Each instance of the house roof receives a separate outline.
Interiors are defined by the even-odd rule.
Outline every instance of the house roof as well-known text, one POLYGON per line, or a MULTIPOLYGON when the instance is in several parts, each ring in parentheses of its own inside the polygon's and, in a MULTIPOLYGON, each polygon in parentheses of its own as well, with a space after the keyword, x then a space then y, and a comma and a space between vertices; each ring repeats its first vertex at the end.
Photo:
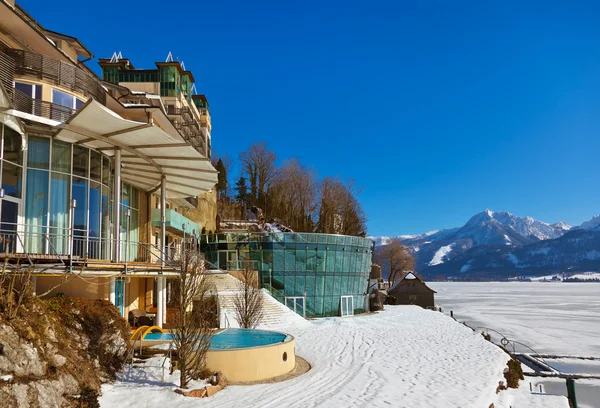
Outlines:
POLYGON ((411 271, 409 271, 399 280, 395 282, 393 286, 388 290, 391 291, 394 289, 403 282, 408 281, 417 280, 434 293, 438 293, 437 292, 429 287, 416 275, 411 271))

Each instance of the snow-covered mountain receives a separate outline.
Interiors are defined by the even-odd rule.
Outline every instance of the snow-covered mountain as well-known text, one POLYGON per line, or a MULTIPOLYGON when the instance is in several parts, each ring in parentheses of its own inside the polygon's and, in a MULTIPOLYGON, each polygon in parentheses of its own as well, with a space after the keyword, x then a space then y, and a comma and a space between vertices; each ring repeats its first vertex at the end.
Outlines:
POLYGON ((600 215, 596 215, 591 219, 581 224, 580 226, 576 227, 577 229, 588 230, 599 230, 600 228, 600 215))
MULTIPOLYGON (((437 231, 420 235, 392 237, 399 239, 408 246, 415 256, 417 271, 429 275, 441 274, 447 276, 452 273, 466 275, 501 269, 546 268, 568 265, 575 267, 583 262, 589 267, 589 261, 598 262, 600 267, 600 246, 597 252, 589 246, 600 238, 600 215, 596 216, 575 228, 563 222, 551 224, 536 220, 531 217, 519 217, 507 212, 495 212, 487 209, 470 218, 462 227, 437 231), (577 250, 577 242, 581 243, 581 248, 577 250), (570 239, 559 240, 568 235, 570 239)), ((392 238, 380 239, 373 237, 377 246, 386 245, 392 238)))

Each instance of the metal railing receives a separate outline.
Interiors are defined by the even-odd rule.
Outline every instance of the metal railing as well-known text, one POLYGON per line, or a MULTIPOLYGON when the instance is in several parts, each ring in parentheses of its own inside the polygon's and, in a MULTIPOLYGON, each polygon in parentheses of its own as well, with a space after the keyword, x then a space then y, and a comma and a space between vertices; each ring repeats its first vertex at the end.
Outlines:
POLYGON ((0 42, 0 82, 3 86, 9 97, 12 97, 13 89, 13 85, 15 69, 14 59, 9 56, 5 53, 7 47, 3 47, 0 42))
POLYGON ((229 261, 226 263, 226 267, 227 271, 243 271, 247 268, 254 271, 258 270, 258 261, 256 260, 243 260, 241 261, 229 261))
POLYGON ((137 342, 139 341, 140 343, 140 351, 138 355, 142 356, 141 355, 142 351, 142 337, 144 332, 143 331, 139 331, 135 338, 134 337, 133 342, 131 345, 125 358, 125 363, 129 362, 128 368, 124 377, 124 379, 128 379, 134 360, 134 356, 137 342))
POLYGON ((18 89, 13 89, 13 107, 17 110, 37 116, 65 123, 69 118, 75 114, 76 110, 65 106, 33 98, 18 89))
POLYGON ((165 377, 165 366, 167 358, 168 358, 171 366, 172 368, 172 358, 173 342, 172 340, 166 353, 161 365, 162 373, 162 375, 161 384, 164 385, 165 377))
POLYGON ((8 49, 4 53, 14 60, 14 75, 30 79, 38 80, 50 83, 97 100, 103 104, 106 102, 106 92, 102 86, 99 79, 83 68, 61 60, 52 57, 24 50, 8 49))
POLYGON ((127 272, 128 265, 134 264, 153 264, 157 266, 162 264, 169 268, 179 269, 184 253, 191 253, 203 257, 200 253, 197 242, 194 237, 189 235, 177 246, 169 246, 163 251, 160 245, 143 242, 130 242, 127 236, 125 239, 104 238, 91 235, 88 230, 82 230, 26 224, 14 224, 4 222, 0 227, 0 255, 22 258, 27 258, 28 264, 33 264, 34 259, 44 259, 44 264, 49 265, 48 261, 52 258, 62 265, 71 267, 74 261, 84 261, 89 264, 110 262, 115 244, 119 244, 119 263, 123 263, 127 272))

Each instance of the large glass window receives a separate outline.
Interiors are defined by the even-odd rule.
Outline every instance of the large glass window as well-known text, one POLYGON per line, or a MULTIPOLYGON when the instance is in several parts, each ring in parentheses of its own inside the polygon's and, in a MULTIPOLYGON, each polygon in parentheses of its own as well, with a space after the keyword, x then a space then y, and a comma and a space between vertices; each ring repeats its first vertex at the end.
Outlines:
POLYGON ((26 174, 24 174, 23 162, 22 137, 17 132, 0 124, 0 135, 2 139, 1 164, 2 186, 5 195, 0 211, 6 208, 1 217, 4 223, 2 228, 12 225, 11 230, 22 234, 21 239, 25 248, 20 249, 32 253, 66 255, 69 251, 69 236, 72 221, 74 230, 73 255, 108 259, 110 255, 111 225, 110 227, 111 166, 109 158, 87 148, 39 136, 29 136, 28 141, 26 174), (76 205, 71 221, 71 199, 75 200, 76 205), (23 194, 23 182, 27 185, 23 194))
POLYGON ((81 146, 75 145, 73 148, 73 174, 78 176, 87 178, 89 169, 89 150, 81 146))
POLYGON ((23 152, 22 137, 18 132, 9 127, 4 125, 3 128, 4 137, 3 144, 3 154, 2 159, 6 160, 19 165, 22 165, 23 152))
POLYGON ((139 192, 136 188, 124 182, 122 188, 121 211, 121 258, 128 261, 136 261, 140 255, 144 254, 137 254, 140 249, 138 244, 139 240, 139 217, 138 200, 139 192))
POLYGON ((65 254, 68 253, 69 217, 70 183, 70 175, 53 172, 51 178, 50 191, 51 189, 50 202, 50 238, 51 246, 49 249, 49 253, 65 254))
POLYGON ((69 143, 58 141, 54 141, 53 143, 52 166, 52 170, 55 171, 65 173, 71 173, 71 146, 69 143))
POLYGON ((48 180, 49 173, 46 171, 29 169, 27 173, 26 206, 26 244, 28 252, 39 253, 44 253, 44 247, 46 240, 48 213, 48 189, 49 185, 48 180))
POLYGON ((28 168, 35 168, 48 170, 50 163, 50 140, 47 138, 37 137, 29 137, 28 144, 28 160, 27 164, 28 168))
POLYGON ((306 317, 340 316, 342 299, 354 298, 353 303, 346 301, 346 308, 354 306, 354 314, 363 312, 371 261, 371 241, 363 238, 338 236, 324 234, 266 233, 264 234, 220 234, 202 237, 202 249, 208 261, 215 262, 233 250, 242 259, 251 259, 262 260, 257 263, 261 283, 265 288, 269 289, 274 297, 284 304, 292 297, 304 297, 306 317))

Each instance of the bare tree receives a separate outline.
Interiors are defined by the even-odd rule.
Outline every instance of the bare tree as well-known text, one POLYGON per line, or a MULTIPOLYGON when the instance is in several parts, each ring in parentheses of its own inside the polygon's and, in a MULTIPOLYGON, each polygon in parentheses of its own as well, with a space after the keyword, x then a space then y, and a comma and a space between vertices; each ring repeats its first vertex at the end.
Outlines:
POLYGON ((266 210, 266 195, 270 184, 276 174, 277 169, 275 165, 276 157, 275 153, 267 149, 267 144, 262 141, 249 147, 248 151, 240 153, 243 174, 250 183, 250 205, 261 206, 266 210))
POLYGON ((206 355, 209 348, 213 334, 211 320, 203 310, 194 310, 194 303, 201 305, 210 303, 209 299, 215 294, 214 287, 210 283, 205 272, 204 259, 195 252, 186 251, 180 262, 179 276, 173 286, 174 320, 174 326, 172 332, 174 347, 177 351, 177 361, 180 371, 180 388, 186 388, 190 380, 198 378, 201 372, 205 367, 206 355))
POLYGON ((238 276, 239 280, 238 289, 233 299, 236 320, 241 328, 255 328, 261 321, 263 317, 263 311, 264 297, 259 288, 259 284, 257 271, 252 268, 250 262, 243 262, 242 272, 238 276))
POLYGON ((395 281, 402 278, 404 274, 410 271, 413 271, 415 266, 414 259, 408 248, 397 239, 393 239, 389 244, 384 246, 377 252, 376 257, 379 264, 389 266, 388 282, 389 286, 392 287, 395 281))
POLYGON ((269 215, 280 219, 283 224, 298 232, 312 232, 314 226, 313 220, 316 209, 317 185, 313 172, 309 169, 303 166, 295 158, 285 162, 282 168, 278 172, 269 189, 270 212, 269 215))
POLYGON ((320 183, 319 218, 317 226, 317 231, 323 233, 353 235, 364 235, 366 231, 366 217, 362 208, 356 197, 360 192, 351 180, 344 184, 339 179, 331 177, 327 177, 320 183))

